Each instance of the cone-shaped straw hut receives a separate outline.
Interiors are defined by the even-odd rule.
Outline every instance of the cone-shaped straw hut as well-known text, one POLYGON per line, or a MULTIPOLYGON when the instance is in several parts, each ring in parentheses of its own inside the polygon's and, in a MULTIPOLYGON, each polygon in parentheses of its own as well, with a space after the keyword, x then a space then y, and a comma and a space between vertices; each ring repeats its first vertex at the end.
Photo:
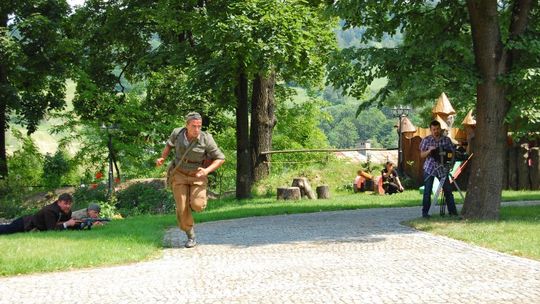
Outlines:
POLYGON ((462 125, 465 126, 474 126, 476 125, 476 121, 473 116, 472 114, 472 110, 470 110, 467 114, 463 121, 462 120, 462 125))
POLYGON ((436 104, 432 110, 433 116, 437 115, 441 116, 441 118, 445 119, 448 115, 452 115, 456 114, 456 113, 449 100, 445 93, 443 91, 439 97, 436 104))

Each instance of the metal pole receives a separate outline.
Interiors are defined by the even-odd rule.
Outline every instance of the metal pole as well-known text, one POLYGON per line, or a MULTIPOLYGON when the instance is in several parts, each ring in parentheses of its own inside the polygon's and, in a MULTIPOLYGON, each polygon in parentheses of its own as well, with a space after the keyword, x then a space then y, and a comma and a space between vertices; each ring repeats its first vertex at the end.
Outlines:
POLYGON ((405 114, 401 114, 399 115, 398 134, 398 172, 400 176, 403 176, 403 166, 402 164, 403 160, 402 141, 402 135, 401 131, 402 127, 402 119, 404 115, 405 114))
POLYGON ((112 196, 113 192, 113 169, 112 150, 112 136, 109 131, 109 129, 107 129, 108 135, 108 141, 109 159, 109 163, 108 182, 108 196, 112 196))

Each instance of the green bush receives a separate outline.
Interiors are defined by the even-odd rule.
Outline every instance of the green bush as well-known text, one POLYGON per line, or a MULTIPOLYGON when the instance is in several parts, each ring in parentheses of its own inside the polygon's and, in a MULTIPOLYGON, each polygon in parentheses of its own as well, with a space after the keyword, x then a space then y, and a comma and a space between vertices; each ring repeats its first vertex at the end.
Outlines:
POLYGON ((42 178, 43 156, 41 155, 37 146, 30 137, 24 135, 19 131, 13 128, 12 134, 22 145, 20 149, 15 151, 12 155, 7 157, 8 170, 9 174, 6 178, 0 181, 0 217, 11 218, 30 212, 35 207, 25 203, 27 197, 37 191, 41 190, 42 178))
POLYGON ((174 212, 175 208, 174 200, 171 192, 165 189, 162 182, 145 182, 143 183, 136 183, 123 190, 117 192, 116 197, 117 201, 116 206, 119 212, 123 215, 154 214, 162 214, 174 212))
POLYGON ((104 202, 108 201, 107 192, 107 184, 93 184, 89 186, 85 185, 82 185, 76 189, 73 195, 74 201, 74 205, 78 208, 82 208, 87 207, 89 203, 95 203, 104 202))
POLYGON ((43 157, 39 151, 39 149, 30 137, 24 136, 18 130, 13 130, 12 133, 17 140, 22 142, 22 147, 13 153, 13 155, 8 157, 8 169, 9 173, 6 186, 7 186, 17 193, 25 192, 28 187, 35 186, 40 186, 42 182, 43 157))
POLYGON ((59 149, 54 155, 46 154, 43 165, 43 180, 46 187, 50 189, 58 188, 62 185, 63 177, 69 173, 71 168, 70 164, 70 160, 65 152, 59 149))

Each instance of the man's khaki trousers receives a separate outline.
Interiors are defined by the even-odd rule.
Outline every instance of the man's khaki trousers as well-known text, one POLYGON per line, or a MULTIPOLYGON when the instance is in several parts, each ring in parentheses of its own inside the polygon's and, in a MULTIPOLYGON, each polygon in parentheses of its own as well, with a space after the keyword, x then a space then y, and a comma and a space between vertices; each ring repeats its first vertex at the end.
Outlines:
POLYGON ((207 197, 206 193, 207 183, 207 177, 198 177, 190 176, 176 170, 174 171, 171 185, 176 205, 176 210, 177 222, 180 229, 184 231, 189 231, 194 226, 194 222, 192 214, 192 210, 198 212, 204 210, 207 204, 207 197))

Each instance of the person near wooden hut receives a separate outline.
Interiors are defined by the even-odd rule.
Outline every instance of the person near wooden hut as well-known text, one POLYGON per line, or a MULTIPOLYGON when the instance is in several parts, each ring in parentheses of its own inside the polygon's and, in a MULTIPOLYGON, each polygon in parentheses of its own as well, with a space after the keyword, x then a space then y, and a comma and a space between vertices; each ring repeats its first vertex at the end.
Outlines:
POLYGON ((404 189, 401 183, 397 172, 394 168, 394 164, 389 161, 385 163, 385 168, 381 172, 381 177, 383 181, 383 187, 385 194, 389 194, 389 195, 400 192, 400 193, 404 191, 404 189))
MULTIPOLYGON (((434 119, 430 124, 430 128, 431 134, 423 139, 420 144, 420 154, 421 158, 426 158, 423 168, 424 172, 424 189, 423 198, 422 217, 429 218, 429 210, 431 206, 431 195, 435 176, 440 180, 448 173, 440 163, 438 151, 441 149, 447 151, 455 152, 455 149, 450 138, 443 135, 440 122, 434 119)), ((449 213, 452 217, 458 215, 449 179, 444 178, 443 190, 449 213)))
POLYGON ((365 190, 365 178, 361 176, 362 172, 363 171, 359 170, 357 171, 357 175, 355 178, 353 185, 353 189, 354 193, 360 192, 364 192, 365 190))

